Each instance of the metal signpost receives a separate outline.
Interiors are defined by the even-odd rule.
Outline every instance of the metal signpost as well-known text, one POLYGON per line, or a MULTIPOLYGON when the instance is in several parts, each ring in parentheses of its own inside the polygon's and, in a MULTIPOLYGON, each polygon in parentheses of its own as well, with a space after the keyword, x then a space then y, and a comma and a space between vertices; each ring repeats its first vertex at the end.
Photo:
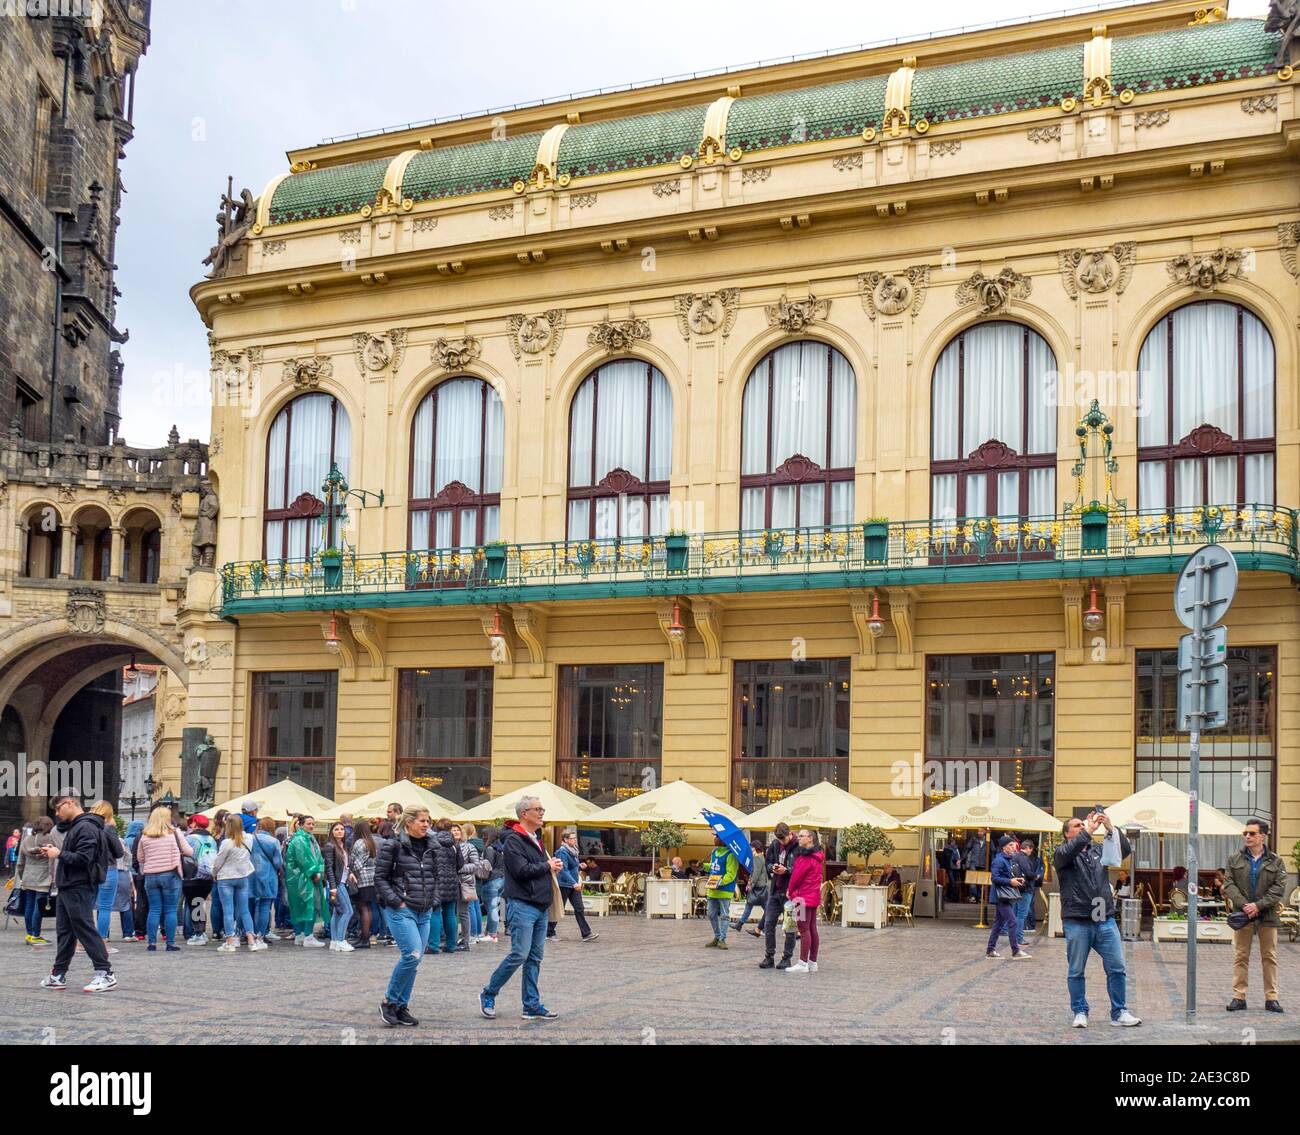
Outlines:
POLYGON ((1214 728, 1225 724, 1227 703, 1226 628, 1215 625, 1228 609, 1236 591, 1238 575, 1236 561, 1230 552, 1218 545, 1206 545, 1192 554, 1180 575, 1174 597, 1175 616, 1192 632, 1180 638, 1178 707, 1179 729, 1189 730, 1189 827, 1187 851, 1188 891, 1187 985, 1186 1022, 1193 1025, 1196 1011, 1196 957, 1198 918, 1198 850, 1200 733, 1203 728, 1214 728))

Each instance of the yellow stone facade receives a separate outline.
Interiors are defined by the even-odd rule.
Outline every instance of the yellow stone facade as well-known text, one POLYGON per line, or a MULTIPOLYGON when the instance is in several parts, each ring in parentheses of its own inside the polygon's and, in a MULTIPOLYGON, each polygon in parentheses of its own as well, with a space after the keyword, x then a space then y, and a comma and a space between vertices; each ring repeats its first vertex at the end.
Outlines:
MULTIPOLYGON (((383 506, 353 507, 350 543, 360 560, 407 549, 412 417, 422 398, 448 376, 485 379, 505 405, 500 537, 512 545, 565 541, 570 407, 578 386, 609 358, 645 359, 665 376, 672 394, 671 522, 702 540, 741 529, 742 395, 749 372, 773 348, 805 337, 835 346, 856 376, 853 521, 926 522, 931 515, 931 380, 941 353, 959 332, 992 318, 1022 323, 1046 339, 1064 377, 1056 412, 1056 501, 1074 497, 1075 427, 1094 396, 1114 424, 1115 498, 1138 500, 1137 359, 1147 335, 1166 313, 1205 299, 1241 304, 1266 325, 1276 350, 1275 503, 1284 546, 1300 499, 1294 90, 1290 68, 1179 89, 1117 91, 1108 72, 1112 41, 1185 29, 1197 17, 1189 4, 1151 3, 1105 12, 1105 29, 1083 15, 608 95, 290 152, 296 173, 275 179, 258 199, 257 222, 226 272, 191 289, 215 352, 212 478, 221 498, 217 564, 233 565, 241 603, 221 591, 221 576, 195 575, 178 619, 182 637, 205 642, 207 665, 188 674, 188 724, 206 727, 222 751, 217 799, 247 788, 253 674, 338 668, 336 795, 358 794, 393 780, 399 669, 493 665, 492 792, 555 775, 559 667, 595 663, 663 664, 662 774, 731 797, 735 661, 788 658, 797 639, 809 658, 852 658, 849 789, 903 818, 924 804, 893 789, 895 763, 925 752, 926 660, 933 655, 1044 651, 1056 656, 1054 814, 1134 790, 1136 652, 1176 645, 1170 574, 1072 564, 1050 578, 859 576, 847 587, 661 585, 644 595, 610 594, 594 576, 584 594, 519 590, 507 601, 369 602, 363 589, 342 603, 324 592, 247 591, 247 565, 261 561, 268 430, 277 413, 304 389, 331 393, 351 419, 350 484, 384 494, 383 506), (866 77, 889 76, 880 130, 743 152, 727 144, 725 111, 745 96, 866 77), (1007 75, 1033 51, 1079 45, 1081 98, 933 123, 909 113, 928 69, 1002 57, 1007 75), (564 127, 707 103, 699 148, 674 163, 573 178, 556 165, 564 127), (506 187, 415 202, 401 193, 411 154, 497 138, 540 133, 535 174, 506 187), (384 159, 381 190, 358 210, 275 224, 270 205, 286 177, 384 159), (1080 621, 1093 578, 1107 619, 1099 642, 1080 621), (368 335, 385 337, 384 365, 371 369, 362 350, 368 335), (879 639, 865 625, 873 596, 887 624, 879 639), (682 646, 668 633, 675 599, 687 633, 682 646), (493 611, 501 612, 503 646, 492 656, 493 611), (341 651, 323 649, 332 610, 341 651)), ((1231 644, 1276 647, 1277 847, 1300 840, 1300 616, 1293 549, 1241 577, 1241 592, 1227 620, 1231 644)))

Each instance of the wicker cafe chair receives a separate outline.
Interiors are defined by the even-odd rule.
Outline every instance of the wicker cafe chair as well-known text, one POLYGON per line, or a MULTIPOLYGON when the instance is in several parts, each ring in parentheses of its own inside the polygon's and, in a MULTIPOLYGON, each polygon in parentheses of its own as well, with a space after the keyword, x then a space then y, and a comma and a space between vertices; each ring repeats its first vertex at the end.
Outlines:
POLYGON ((617 911, 625 913, 629 911, 630 893, 629 895, 630 879, 628 872, 622 872, 611 883, 609 889, 608 908, 611 914, 617 911))
POLYGON ((1170 892, 1170 901, 1168 909, 1172 913, 1185 913, 1188 909, 1188 897, 1186 893, 1180 890, 1174 890, 1170 892))
POLYGON ((824 908, 826 912, 826 921, 832 925, 840 920, 842 909, 842 875, 835 880, 829 883, 829 891, 824 908))
POLYGON ((1300 887, 1296 887, 1292 891, 1286 903, 1279 906, 1279 914, 1281 925, 1287 929, 1289 941, 1295 942, 1300 934, 1300 887))
POLYGON ((629 883, 629 895, 628 902, 630 912, 637 912, 644 908, 645 898, 646 874, 638 872, 633 875, 629 883))
POLYGON ((887 903, 887 919, 890 924, 898 920, 905 920, 909 927, 914 926, 913 917, 913 910, 916 886, 916 882, 909 882, 903 885, 901 901, 887 903))
POLYGON ((703 875, 697 878, 692 889, 692 897, 691 910, 692 916, 701 916, 707 912, 707 903, 708 877, 703 875))
POLYGON ((1155 888, 1149 886, 1147 889, 1147 896, 1153 919, 1163 917, 1170 909, 1169 904, 1157 902, 1155 888))

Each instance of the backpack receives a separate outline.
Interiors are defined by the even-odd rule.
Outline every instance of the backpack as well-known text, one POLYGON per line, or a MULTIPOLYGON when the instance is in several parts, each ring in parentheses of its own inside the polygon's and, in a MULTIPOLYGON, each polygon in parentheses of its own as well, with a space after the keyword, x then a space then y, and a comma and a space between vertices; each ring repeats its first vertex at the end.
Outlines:
POLYGON ((192 837, 194 842, 196 870, 195 877, 202 879, 212 879, 211 863, 215 858, 217 851, 215 842, 211 836, 206 834, 200 834, 192 837))
POLYGON ((100 828, 96 835, 97 843, 97 855, 91 862, 88 869, 90 884, 96 887, 103 885, 107 877, 108 870, 116 865, 116 859, 111 850, 106 829, 100 828))

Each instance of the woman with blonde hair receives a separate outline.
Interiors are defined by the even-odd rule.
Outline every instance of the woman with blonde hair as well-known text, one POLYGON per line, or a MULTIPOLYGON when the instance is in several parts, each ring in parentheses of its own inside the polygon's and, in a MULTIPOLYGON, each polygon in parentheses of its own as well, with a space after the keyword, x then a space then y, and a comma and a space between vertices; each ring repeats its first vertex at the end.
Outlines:
POLYGON ((100 937, 104 939, 106 949, 109 954, 119 952, 108 944, 112 913, 116 904, 118 877, 118 863, 126 853, 118 835, 113 808, 109 802, 101 799, 94 804, 90 810, 94 814, 98 815, 104 820, 104 830, 113 862, 108 868, 103 882, 98 889, 97 900, 97 927, 100 937))
POLYGON ((135 848, 135 857, 139 864, 148 901, 146 930, 149 952, 156 951, 156 939, 161 922, 168 952, 181 949, 174 943, 181 892, 183 857, 193 857, 193 851, 174 826, 170 808, 160 804, 152 810, 135 848))
POLYGON ((212 875, 221 897, 221 904, 224 917, 225 942, 218 948, 218 952, 233 953, 238 951, 238 935, 243 934, 251 951, 263 950, 267 948, 264 942, 257 941, 249 908, 250 878, 254 872, 249 839, 240 820, 232 816, 227 819, 217 854, 211 864, 212 875))
POLYGON ((375 867, 375 884, 379 900, 387 911, 389 928, 399 948, 399 956, 379 1010, 382 1022, 389 1026, 415 1026, 419 1022, 408 1012, 417 970, 428 943, 432 913, 439 905, 435 842, 430 833, 430 818, 427 809, 409 806, 402 813, 393 837, 380 848, 375 867))

